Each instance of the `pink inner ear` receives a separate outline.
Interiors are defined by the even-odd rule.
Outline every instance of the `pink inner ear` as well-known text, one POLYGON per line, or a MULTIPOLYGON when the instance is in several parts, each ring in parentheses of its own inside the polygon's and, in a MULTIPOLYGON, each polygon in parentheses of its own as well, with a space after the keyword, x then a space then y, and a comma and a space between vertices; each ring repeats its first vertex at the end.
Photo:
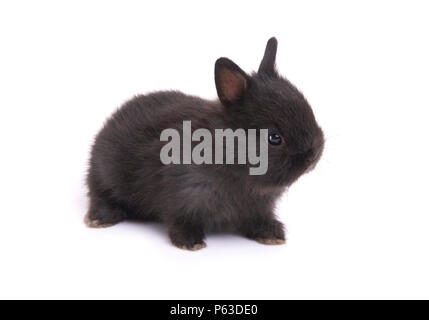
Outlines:
POLYGON ((246 88, 246 79, 239 73, 223 67, 220 71, 220 84, 223 97, 225 100, 232 101, 239 99, 244 92, 246 88))

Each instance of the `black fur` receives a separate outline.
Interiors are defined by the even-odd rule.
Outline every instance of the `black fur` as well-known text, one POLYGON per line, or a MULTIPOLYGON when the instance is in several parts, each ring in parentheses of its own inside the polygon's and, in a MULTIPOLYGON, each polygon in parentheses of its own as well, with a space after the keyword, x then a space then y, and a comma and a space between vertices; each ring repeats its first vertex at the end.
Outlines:
POLYGON ((257 73, 248 75, 229 59, 221 58, 215 64, 215 80, 220 101, 209 101, 175 91, 154 93, 138 96, 126 103, 110 117, 96 138, 91 154, 89 172, 87 178, 90 202, 87 220, 90 226, 101 226, 114 224, 126 219, 155 220, 168 224, 171 241, 177 246, 188 249, 198 249, 204 246, 205 233, 212 230, 234 230, 251 239, 271 244, 281 243, 285 238, 282 224, 275 218, 274 209, 275 202, 282 192, 300 176, 314 167, 322 153, 324 142, 323 134, 315 119, 311 108, 301 93, 287 80, 278 74, 275 67, 277 42, 274 37, 268 41, 264 57, 257 73), (280 134, 284 142, 278 146, 269 145, 269 164, 267 174, 259 176, 249 175, 248 165, 185 165, 163 165, 160 161, 160 149, 166 143, 159 140, 162 129, 175 128, 182 132, 182 120, 192 120, 192 129, 205 128, 211 130, 225 128, 268 128, 269 132, 280 134))

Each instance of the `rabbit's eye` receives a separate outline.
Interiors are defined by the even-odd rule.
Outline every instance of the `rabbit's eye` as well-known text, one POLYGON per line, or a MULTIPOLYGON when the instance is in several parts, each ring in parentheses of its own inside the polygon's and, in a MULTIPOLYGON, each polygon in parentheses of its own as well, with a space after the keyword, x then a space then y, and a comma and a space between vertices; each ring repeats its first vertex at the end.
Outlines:
POLYGON ((280 135, 276 134, 269 134, 269 135, 268 139, 270 144, 276 146, 280 145, 282 142, 282 137, 280 135))

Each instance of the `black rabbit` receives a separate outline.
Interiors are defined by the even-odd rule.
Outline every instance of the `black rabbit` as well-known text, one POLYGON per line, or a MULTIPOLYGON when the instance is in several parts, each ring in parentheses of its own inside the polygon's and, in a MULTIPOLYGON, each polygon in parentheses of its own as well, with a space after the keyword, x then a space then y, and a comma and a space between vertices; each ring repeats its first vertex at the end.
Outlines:
POLYGON ((277 39, 271 38, 267 44, 264 56, 257 73, 248 75, 229 59, 220 57, 215 63, 215 80, 219 101, 209 101, 174 91, 159 92, 138 96, 126 103, 110 117, 97 136, 92 149, 87 182, 89 189, 90 206, 85 220, 89 227, 108 227, 126 219, 136 219, 150 221, 160 221, 168 225, 171 242, 179 248, 194 250, 205 248, 205 233, 214 230, 232 230, 264 244, 281 244, 285 242, 285 235, 282 223, 277 220, 274 213, 275 200, 299 177, 313 168, 321 156, 324 144, 323 132, 316 122, 313 112, 303 95, 287 80, 279 75, 275 66, 277 39), (172 128, 181 132, 184 120, 191 121, 193 129, 206 128, 212 132, 217 129, 268 129, 268 167, 265 175, 249 175, 250 164, 163 164, 160 160, 160 150, 166 143, 159 140, 163 129, 172 128))

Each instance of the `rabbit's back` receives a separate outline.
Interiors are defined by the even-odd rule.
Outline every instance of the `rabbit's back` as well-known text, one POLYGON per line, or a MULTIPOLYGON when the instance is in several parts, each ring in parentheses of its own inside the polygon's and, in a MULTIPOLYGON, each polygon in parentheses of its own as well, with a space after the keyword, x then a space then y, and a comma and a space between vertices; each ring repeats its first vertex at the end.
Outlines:
MULTIPOLYGON (((171 177, 170 166, 164 166, 160 160, 160 151, 165 142, 160 141, 160 134, 165 129, 171 128, 181 130, 184 120, 191 120, 194 126, 205 127, 210 126, 210 122, 221 120, 211 102, 175 91, 167 91, 138 96, 127 102, 114 113, 107 121, 95 140, 91 155, 89 172, 87 179, 90 195, 95 194, 110 198, 112 202, 125 208, 137 215, 143 214, 148 215, 158 215, 154 211, 156 201, 158 201, 162 190, 170 190, 164 185, 172 182, 164 179, 171 177)), ((185 174, 185 172, 176 172, 176 176, 185 174)))

